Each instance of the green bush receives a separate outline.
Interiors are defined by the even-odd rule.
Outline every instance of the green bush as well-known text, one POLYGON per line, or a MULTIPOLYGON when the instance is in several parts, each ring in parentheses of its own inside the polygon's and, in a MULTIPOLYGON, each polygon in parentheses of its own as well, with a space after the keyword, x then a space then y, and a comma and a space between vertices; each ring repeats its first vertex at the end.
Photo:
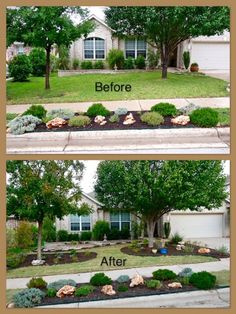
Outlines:
POLYGON ((138 239, 141 236, 142 226, 140 223, 136 222, 132 222, 131 227, 132 238, 134 239, 138 239))
POLYGON ((90 117, 96 117, 98 115, 105 116, 105 117, 109 115, 110 113, 111 112, 100 103, 95 103, 93 104, 89 107, 87 111, 87 115, 90 117))
POLYGON ((121 235, 120 231, 116 228, 112 228, 112 230, 111 228, 107 235, 107 239, 110 240, 117 240, 121 239, 121 235))
POLYGON ((70 285, 71 286, 76 287, 76 282, 74 280, 70 279, 63 279, 56 281, 48 284, 48 289, 55 289, 57 291, 59 290, 66 285, 70 285))
POLYGON ((42 232, 42 237, 44 241, 49 242, 55 242, 56 240, 56 228, 53 220, 48 217, 46 217, 45 219, 44 217, 42 232))
POLYGON ((55 297, 57 292, 57 290, 53 288, 49 288, 49 290, 48 288, 46 293, 47 297, 55 297))
POLYGON ((153 278, 161 281, 166 280, 171 280, 176 278, 177 276, 177 274, 170 270, 166 269, 160 269, 158 270, 153 272, 152 275, 153 273, 153 278))
POLYGON ((129 288, 125 285, 119 285, 117 289, 119 293, 120 292, 124 292, 128 291, 129 288))
POLYGON ((44 278, 38 277, 39 278, 34 277, 33 278, 32 277, 28 283, 27 282, 27 287, 29 288, 33 288, 42 289, 42 290, 47 288, 47 282, 42 279, 44 278))
POLYGON ((90 284, 92 284, 94 286, 99 286, 110 285, 112 282, 111 278, 110 278, 103 273, 96 273, 95 276, 94 274, 90 280, 90 284))
POLYGON ((17 253, 19 254, 7 254, 6 265, 7 263, 7 268, 11 269, 19 267, 25 260, 26 258, 26 254, 22 253, 17 253))
POLYGON ((108 54, 108 63, 110 68, 113 69, 114 69, 115 65, 117 66, 117 69, 123 69, 124 65, 124 56, 123 51, 116 49, 111 49, 108 54))
POLYGON ((80 239, 80 235, 77 233, 72 233, 68 234, 68 241, 72 241, 73 243, 73 241, 78 242, 80 239))
POLYGON ((66 230, 58 230, 57 233, 57 241, 62 242, 68 241, 69 237, 68 231, 66 230))
POLYGON ((184 51, 183 56, 183 61, 186 71, 189 67, 190 63, 190 55, 189 51, 184 51))
POLYGON ((168 239, 171 231, 171 227, 170 222, 164 222, 164 233, 166 238, 168 239))
POLYGON ((75 116, 70 119, 68 124, 70 125, 68 126, 79 127, 84 127, 90 124, 91 123, 91 119, 87 116, 75 116))
POLYGON ((31 308, 35 306, 40 304, 45 296, 45 293, 40 290, 41 289, 32 288, 30 289, 25 289, 13 295, 13 302, 16 308, 31 308))
POLYGON ((128 227, 121 229, 120 232, 120 239, 125 240, 125 239, 129 239, 130 237, 130 231, 128 227))
POLYGON ((91 285, 86 285, 82 286, 76 289, 75 294, 75 296, 79 297, 83 296, 87 296, 88 295, 94 291, 94 287, 91 285))
POLYGON ((16 230, 16 239, 17 245, 19 248, 26 249, 32 247, 33 243, 33 237, 32 226, 29 222, 25 221, 21 221, 18 226, 16 230))
POLYGON ((11 228, 6 228, 6 239, 7 249, 16 247, 17 246, 16 235, 16 230, 11 228))
POLYGON ((70 119, 74 116, 74 112, 72 110, 68 109, 55 109, 48 111, 46 116, 47 120, 47 121, 51 120, 55 118, 70 119))
POLYGON ((44 118, 46 116, 47 110, 41 105, 31 105, 30 108, 29 108, 22 114, 25 115, 31 115, 39 118, 40 119, 44 118))
POLYGON ((90 241, 92 238, 92 232, 90 231, 85 231, 81 233, 80 238, 81 241, 90 241))
POLYGON ((112 123, 118 123, 120 119, 119 116, 120 115, 114 114, 109 118, 109 121, 112 123))
POLYGON ((151 107, 151 111, 156 112, 157 112, 163 116, 165 117, 168 116, 175 116, 177 114, 177 110, 175 106, 175 105, 168 103, 159 103, 151 107))
POLYGON ((58 47, 58 49, 59 57, 57 61, 58 61, 58 69, 63 70, 68 70, 70 66, 69 52, 69 48, 64 45, 62 45, 58 47))
POLYGON ((146 286, 151 289, 157 289, 161 287, 161 282, 158 280, 153 279, 146 281, 146 286))
POLYGON ((120 283, 125 283, 129 281, 130 279, 131 278, 127 275, 121 275, 115 280, 120 283))
POLYGON ((134 69, 134 59, 132 57, 128 57, 125 61, 124 59, 124 69, 134 69))
POLYGON ((199 289, 207 290, 210 289, 214 288, 214 287, 216 283, 216 276, 211 274, 211 273, 204 271, 200 271, 202 272, 193 273, 189 279, 189 283, 191 283, 191 284, 199 289))
POLYGON ((95 70, 96 69, 104 69, 104 65, 103 61, 99 60, 97 61, 95 61, 93 66, 95 70))
POLYGON ((148 66, 151 69, 155 69, 158 65, 160 57, 160 55, 158 51, 156 52, 152 51, 154 50, 149 49, 148 52, 147 56, 148 66))
POLYGON ((90 61, 82 61, 81 64, 81 69, 88 70, 89 69, 93 69, 93 63, 90 61))
POLYGON ((127 114, 128 112, 129 111, 125 108, 117 108, 114 113, 114 114, 118 115, 118 116, 127 114))
POLYGON ((177 232, 176 233, 172 235, 171 239, 171 243, 176 244, 177 244, 182 241, 183 241, 183 237, 177 232))
POLYGON ((135 59, 135 62, 136 68, 141 69, 145 69, 146 65, 145 63, 145 59, 144 56, 140 55, 135 59))
POLYGON ((107 236, 110 230, 109 223, 105 221, 101 220, 98 220, 95 224, 92 231, 92 236, 94 240, 101 241, 105 238, 104 237, 105 233, 107 236))
POLYGON ((218 124, 219 120, 219 117, 218 112, 211 108, 201 108, 194 110, 190 115, 190 121, 194 124, 200 127, 214 127, 218 124))
POLYGON ((14 81, 20 81, 18 82, 27 81, 32 71, 32 67, 30 62, 29 57, 24 54, 20 55, 15 56, 10 62, 9 65, 9 73, 10 77, 12 77, 14 81))
POLYGON ((148 125, 157 126, 163 123, 164 121, 163 117, 162 116, 162 115, 157 112, 146 112, 140 116, 141 121, 148 124, 148 125))
POLYGON ((51 72, 55 72, 58 71, 58 57, 55 57, 57 56, 51 54, 50 57, 50 70, 51 72))
POLYGON ((190 277, 179 277, 178 280, 182 285, 189 285, 189 281, 190 277))
POLYGON ((37 77, 44 76, 44 75, 46 71, 46 57, 45 50, 42 48, 33 48, 29 55, 29 59, 31 63, 32 69, 32 75, 37 77))
POLYGON ((76 70, 79 68, 79 63, 80 65, 79 59, 75 58, 76 59, 73 59, 72 63, 72 67, 75 71, 76 70))

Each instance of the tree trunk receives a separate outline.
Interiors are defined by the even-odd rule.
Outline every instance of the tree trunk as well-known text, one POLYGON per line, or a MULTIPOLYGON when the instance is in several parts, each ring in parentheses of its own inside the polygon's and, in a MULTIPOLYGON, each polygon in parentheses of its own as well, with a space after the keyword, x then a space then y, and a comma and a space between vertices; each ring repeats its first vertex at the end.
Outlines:
POLYGON ((162 73, 162 79, 167 79, 167 70, 168 66, 169 54, 168 49, 162 46, 161 53, 161 57, 162 73))
POLYGON ((148 246, 149 248, 153 248, 154 242, 154 233, 156 221, 150 220, 148 221, 147 222, 147 227, 148 239, 149 241, 148 246))
POLYGON ((38 240, 37 255, 37 259, 40 260, 42 259, 42 230, 43 222, 41 221, 39 222, 38 223, 38 240))
POLYGON ((48 47, 46 50, 46 68, 45 83, 45 89, 50 89, 50 79, 49 81, 50 75, 50 57, 51 47, 48 47))

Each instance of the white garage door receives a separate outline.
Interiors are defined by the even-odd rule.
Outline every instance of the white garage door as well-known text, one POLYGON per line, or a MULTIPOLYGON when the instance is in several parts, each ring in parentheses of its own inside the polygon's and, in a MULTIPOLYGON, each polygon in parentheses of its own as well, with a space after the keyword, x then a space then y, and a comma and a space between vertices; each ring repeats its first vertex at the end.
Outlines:
POLYGON ((226 70, 230 69, 230 46, 228 42, 227 43, 223 42, 222 43, 208 42, 201 43, 199 42, 193 42, 192 46, 191 57, 191 63, 193 62, 197 62, 199 66, 200 70, 226 70))
POLYGON ((187 215, 181 214, 171 214, 170 218, 171 228, 171 234, 178 232, 182 236, 187 238, 216 237, 223 237, 223 214, 185 214, 187 215))

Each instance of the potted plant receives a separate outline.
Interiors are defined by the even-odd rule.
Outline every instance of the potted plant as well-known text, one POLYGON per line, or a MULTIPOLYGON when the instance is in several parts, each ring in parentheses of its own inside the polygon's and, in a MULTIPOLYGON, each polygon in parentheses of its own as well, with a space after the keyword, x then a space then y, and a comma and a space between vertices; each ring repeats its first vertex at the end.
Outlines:
POLYGON ((190 67, 190 71, 193 72, 198 72, 199 70, 199 68, 198 63, 192 63, 190 67))
POLYGON ((165 246, 165 240, 163 239, 161 239, 161 247, 159 251, 160 251, 160 254, 165 255, 169 254, 168 253, 168 250, 165 246))

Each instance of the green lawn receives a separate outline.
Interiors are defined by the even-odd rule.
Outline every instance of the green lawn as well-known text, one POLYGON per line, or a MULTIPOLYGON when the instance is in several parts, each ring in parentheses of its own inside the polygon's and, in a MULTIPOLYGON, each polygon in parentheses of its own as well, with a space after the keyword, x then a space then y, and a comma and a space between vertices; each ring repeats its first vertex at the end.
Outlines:
POLYGON ((168 73, 168 80, 162 80, 160 71, 155 72, 142 72, 114 74, 87 74, 60 78, 54 73, 51 77, 51 90, 44 91, 44 78, 40 77, 31 77, 29 82, 17 82, 7 81, 7 104, 28 104, 71 102, 93 101, 116 100, 146 99, 165 98, 203 97, 215 97, 228 96, 229 94, 226 90, 227 82, 222 80, 209 77, 204 75, 187 73, 179 74, 168 73), (120 84, 130 84, 132 88, 131 92, 95 92, 95 82, 99 81, 104 84, 108 84, 112 82, 120 84))
POLYGON ((120 250, 120 248, 125 245, 119 245, 115 246, 111 246, 99 248, 93 248, 88 251, 98 252, 97 258, 85 262, 77 263, 63 264, 59 265, 47 266, 31 266, 14 269, 7 271, 7 277, 10 278, 28 277, 37 276, 42 276, 58 274, 76 273, 85 272, 100 271, 116 269, 127 268, 133 268, 149 266, 173 265, 177 264, 198 263, 215 261, 215 259, 211 257, 199 256, 170 256, 152 257, 133 256, 122 253, 120 250), (100 263, 105 255, 108 259, 111 255, 116 258, 127 259, 125 267, 103 266, 101 268, 100 263))
POLYGON ((230 125, 230 109, 228 108, 216 108, 215 110, 218 112, 219 116, 219 124, 222 126, 226 125, 230 125))

